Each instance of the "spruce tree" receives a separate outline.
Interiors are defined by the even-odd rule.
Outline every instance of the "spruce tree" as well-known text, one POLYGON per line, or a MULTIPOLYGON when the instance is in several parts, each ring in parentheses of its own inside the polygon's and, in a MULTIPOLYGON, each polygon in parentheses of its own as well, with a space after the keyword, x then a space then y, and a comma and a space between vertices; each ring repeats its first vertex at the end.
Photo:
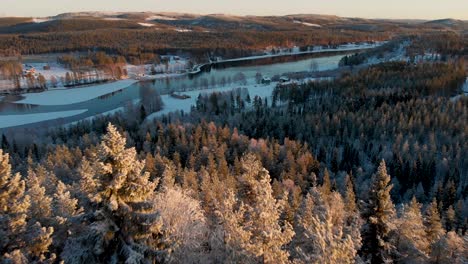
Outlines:
POLYGON ((5 153, 0 148, 0 238, 0 258, 5 254, 9 254, 12 258, 15 254, 19 259, 24 258, 24 253, 21 249, 25 246, 25 241, 22 239, 27 226, 27 213, 30 206, 30 198, 25 193, 25 181, 21 180, 21 176, 17 174, 12 175, 11 168, 9 161, 9 155, 5 153), (18 250, 18 252, 13 251, 18 250))
POLYGON ((68 241, 62 255, 65 262, 80 263, 84 261, 95 262, 112 262, 145 263, 149 260, 162 261, 165 255, 161 249, 160 230, 162 225, 159 215, 153 208, 152 200, 158 183, 149 181, 150 173, 143 172, 144 162, 139 161, 136 156, 135 148, 126 148, 126 140, 113 125, 109 124, 107 128, 107 133, 103 136, 102 141, 98 148, 96 166, 97 175, 93 177, 96 183, 96 192, 88 195, 91 199, 93 206, 85 230, 80 237, 68 241))
POLYGON ((421 263, 429 261, 427 254, 429 247, 429 242, 426 236, 426 231, 423 222, 423 218, 420 210, 421 206, 417 201, 415 197, 413 197, 410 203, 404 206, 402 215, 397 221, 397 229, 395 230, 396 242, 395 241, 398 262, 405 263, 421 263))
MULTIPOLYGON (((332 264, 347 263, 355 263, 357 250, 353 237, 345 232, 346 226, 345 216, 342 212, 345 206, 340 193, 334 192, 329 194, 330 201, 325 199, 324 195, 314 186, 310 192, 304 200, 298 217, 297 234, 294 239, 295 255, 295 260, 300 263, 328 263, 332 264)), ((357 243, 361 242, 358 239, 357 243)))
POLYGON ((390 232, 395 229, 393 222, 395 215, 395 208, 390 196, 390 192, 392 187, 390 183, 391 179, 387 173, 385 161, 382 160, 378 168, 377 172, 373 177, 369 192, 369 199, 363 210, 363 217, 366 222, 365 222, 362 233, 363 240, 362 255, 368 259, 373 264, 377 264, 384 263, 390 260, 390 255, 392 250, 392 246, 389 240, 390 232))
POLYGON ((437 200, 434 198, 431 203, 426 210, 425 222, 426 228, 426 235, 428 239, 430 244, 432 244, 439 240, 445 233, 445 231, 442 225, 438 208, 437 200))
POLYGON ((221 223, 221 227, 225 233, 224 239, 227 246, 227 251, 231 252, 230 257, 231 261, 243 261, 250 262, 242 259, 244 258, 254 262, 271 263, 287 263, 289 254, 284 248, 291 240, 294 235, 291 225, 280 220, 284 201, 280 200, 276 200, 273 196, 273 191, 270 182, 271 179, 267 170, 263 168, 260 162, 253 154, 248 154, 242 158, 241 162, 242 166, 242 175, 240 175, 240 192, 238 198, 231 192, 223 200, 216 212, 221 223))

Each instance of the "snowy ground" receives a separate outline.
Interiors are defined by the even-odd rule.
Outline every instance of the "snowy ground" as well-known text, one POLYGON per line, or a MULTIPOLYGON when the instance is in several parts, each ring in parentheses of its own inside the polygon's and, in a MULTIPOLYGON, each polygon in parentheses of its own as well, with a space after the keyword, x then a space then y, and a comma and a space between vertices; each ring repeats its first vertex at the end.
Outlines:
POLYGON ((157 73, 156 75, 151 75, 155 78, 160 78, 175 77, 170 75, 183 72, 187 70, 188 60, 181 58, 178 60, 175 59, 175 56, 167 55, 169 56, 163 56, 169 59, 167 65, 163 63, 152 65, 154 64, 136 65, 132 65, 130 64, 126 65, 126 69, 130 77, 135 77, 145 75, 150 75, 152 67, 154 66, 154 68, 157 73))
POLYGON ((468 96, 468 77, 467 77, 465 82, 462 88, 462 93, 458 95, 451 98, 450 100, 453 102, 455 102, 462 97, 467 96, 468 96))
POLYGON ((52 86, 50 82, 52 77, 56 78, 57 82, 57 86, 63 86, 62 81, 65 77, 67 72, 71 71, 67 69, 57 63, 26 63, 23 67, 24 69, 26 64, 27 65, 34 67, 36 72, 36 76, 40 74, 44 76, 48 83, 48 87, 52 86), (44 66, 47 66, 45 65, 50 65, 50 70, 44 70, 44 66))
POLYGON ((50 120, 74 116, 84 113, 88 110, 86 108, 81 110, 76 110, 56 112, 40 113, 33 114, 15 115, 0 115, 0 128, 4 128, 22 125, 33 123, 50 120))
POLYGON ((156 25, 149 23, 148 23, 137 23, 140 25, 146 27, 152 27, 156 25))
POLYGON ((180 32, 189 32, 193 31, 189 29, 178 28, 176 29, 175 30, 175 31, 180 32))
POLYGON ((167 16, 155 15, 153 16, 148 17, 144 20, 150 21, 148 20, 175 20, 175 18, 169 17, 167 16))
POLYGON ((87 101, 98 97, 104 95, 126 88, 137 82, 136 80, 127 79, 105 84, 85 87, 80 88, 60 89, 52 90, 39 93, 34 93, 24 94, 25 99, 15 102, 16 103, 30 104, 41 105, 64 105, 77 103, 87 101))
POLYGON ((294 20, 296 21, 293 21, 293 23, 301 24, 306 26, 313 27, 317 27, 319 28, 323 26, 320 25, 311 23, 303 22, 298 20, 294 20))
MULTIPOLYGON (((406 41, 401 43, 398 48, 391 52, 386 52, 381 59, 375 56, 371 57, 367 59, 366 63, 370 65, 377 64, 385 62, 391 62, 400 61, 411 62, 411 58, 406 54, 406 49, 410 42, 406 41)), ((414 57, 414 62, 418 63, 419 62, 436 61, 440 60, 441 56, 439 53, 431 52, 427 52, 423 55, 418 55, 414 57)))
POLYGON ((190 98, 183 100, 175 98, 169 95, 162 95, 161 98, 164 104, 163 110, 154 113, 148 116, 147 119, 150 120, 169 113, 179 111, 183 111, 188 114, 191 110, 191 107, 196 105, 197 98, 201 94, 210 94, 214 92, 223 92, 230 91, 237 88, 247 88, 250 96, 252 99, 256 96, 263 98, 270 98, 275 87, 276 87, 277 83, 273 82, 269 85, 253 84, 244 86, 238 85, 233 85, 225 87, 219 87, 211 89, 183 92, 180 94, 189 95, 190 98))
POLYGON ((47 22, 52 20, 53 19, 45 18, 34 18, 33 17, 32 22, 37 23, 42 23, 47 22))
MULTIPOLYGON (((42 75, 46 79, 46 83, 49 90, 59 88, 59 89, 64 88, 63 82, 67 73, 68 72, 72 72, 70 70, 65 68, 61 65, 55 62, 49 63, 27 63, 23 64, 23 69, 28 69, 29 67, 33 67, 35 71, 34 76, 37 80, 38 75, 42 75), (44 66, 48 66, 51 68, 45 71, 44 66), (52 82, 52 79, 55 79, 55 83, 52 82)), ((16 88, 13 80, 0 80, 0 90, 3 90, 7 91, 16 88)), ((28 84, 28 79, 23 77, 24 78, 20 78, 20 86, 23 88, 27 88, 31 85, 28 84)), ((112 77, 101 71, 97 71, 99 73, 100 79, 108 79, 112 77)), ((86 73, 93 78, 95 78, 96 74, 96 70, 93 70, 86 73)))

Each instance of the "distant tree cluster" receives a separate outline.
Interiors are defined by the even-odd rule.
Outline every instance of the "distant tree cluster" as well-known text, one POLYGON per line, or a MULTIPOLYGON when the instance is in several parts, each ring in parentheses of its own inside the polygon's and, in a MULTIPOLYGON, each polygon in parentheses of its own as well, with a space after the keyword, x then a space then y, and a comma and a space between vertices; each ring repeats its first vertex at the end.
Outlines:
POLYGON ((205 56, 210 53, 217 56, 230 57, 238 57, 245 56, 272 46, 282 47, 322 45, 335 45, 347 43, 368 41, 370 37, 374 41, 385 40, 390 38, 392 34, 375 32, 371 34, 357 31, 336 32, 318 29, 314 31, 277 31, 267 32, 247 31, 209 32, 186 32, 182 34, 172 31, 137 30, 121 29, 98 29, 93 31, 69 32, 65 31, 49 33, 34 33, 17 35, 13 34, 5 35, 0 35, 0 54, 6 55, 33 54, 82 51, 97 50, 110 54, 120 55, 129 59, 136 58, 148 53, 160 54, 178 51, 187 51, 194 55, 205 56))

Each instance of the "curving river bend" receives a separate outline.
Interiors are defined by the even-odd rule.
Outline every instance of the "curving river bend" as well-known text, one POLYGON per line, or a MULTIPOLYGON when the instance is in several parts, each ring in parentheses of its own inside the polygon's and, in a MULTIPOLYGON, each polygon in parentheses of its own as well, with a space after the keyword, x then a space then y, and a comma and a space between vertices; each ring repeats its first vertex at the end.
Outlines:
MULTIPOLYGON (((184 91, 203 90, 203 92, 208 92, 213 88, 219 88, 236 86, 241 87, 247 87, 252 86, 255 82, 255 76, 259 72, 264 76, 271 77, 275 75, 280 75, 285 73, 306 71, 312 69, 320 71, 337 69, 340 59, 346 54, 336 55, 328 55, 324 53, 317 57, 296 57, 295 61, 283 62, 285 59, 278 59, 279 62, 269 57, 268 62, 272 64, 263 64, 259 61, 260 65, 251 65, 257 63, 252 61, 246 61, 244 64, 237 62, 235 66, 226 65, 215 67, 194 76, 187 75, 165 79, 160 79, 136 83, 129 87, 116 92, 87 101, 73 104, 48 106, 44 105, 33 105, 17 103, 13 102, 21 98, 4 98, 0 105, 0 120, 2 115, 14 115, 18 118, 25 114, 48 113, 66 111, 75 111, 87 109, 87 111, 74 116, 16 126, 16 127, 45 127, 73 122, 101 114, 119 108, 133 102, 140 100, 144 94, 142 94, 142 87, 149 87, 156 90, 163 95, 173 91, 184 91), (242 82, 247 84, 240 85, 242 82)), ((256 95, 254 90, 252 96, 256 95)))

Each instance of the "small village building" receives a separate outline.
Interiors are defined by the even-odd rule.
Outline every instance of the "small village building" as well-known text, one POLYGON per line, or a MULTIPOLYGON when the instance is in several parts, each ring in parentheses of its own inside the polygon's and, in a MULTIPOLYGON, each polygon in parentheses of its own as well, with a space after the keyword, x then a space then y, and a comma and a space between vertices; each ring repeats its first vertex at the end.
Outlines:
POLYGON ((271 78, 267 77, 263 77, 261 81, 262 84, 266 84, 267 85, 271 83, 271 78))

